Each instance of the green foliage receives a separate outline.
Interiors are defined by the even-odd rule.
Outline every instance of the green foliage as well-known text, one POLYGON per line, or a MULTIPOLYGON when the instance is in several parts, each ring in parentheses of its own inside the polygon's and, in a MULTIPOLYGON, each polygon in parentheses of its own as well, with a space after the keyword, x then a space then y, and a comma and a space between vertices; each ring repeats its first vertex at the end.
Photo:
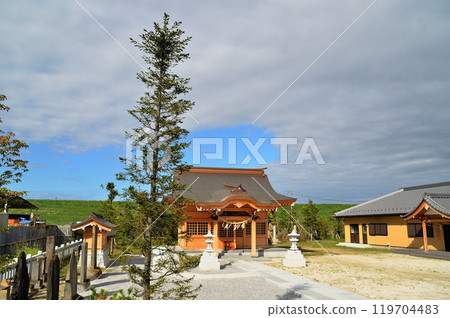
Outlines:
POLYGON ((104 290, 106 289, 101 289, 99 294, 97 292, 94 286, 91 286, 90 285, 89 290, 91 290, 91 295, 89 296, 89 300, 106 300, 108 296, 108 291, 104 290))
MULTIPOLYGON (((108 197, 107 202, 108 202, 111 207, 114 200, 119 194, 120 193, 116 190, 115 185, 113 182, 108 182, 105 188, 108 192, 108 197)), ((102 184, 101 186, 102 190, 104 187, 102 184)))
POLYGON ((3 254, 5 255, 0 255, 0 273, 4 273, 6 269, 6 265, 7 265, 13 262, 13 258, 9 255, 7 254, 3 254))
MULTIPOLYGON (((311 221, 315 224, 312 229, 315 239, 319 238, 323 239, 332 236, 330 237, 340 238, 343 234, 343 220, 334 218, 334 213, 348 208, 354 205, 344 204, 314 204, 315 208, 319 209, 311 221)), ((292 230, 294 223, 289 215, 292 215, 298 223, 303 225, 304 219, 304 208, 309 209, 308 204, 296 204, 292 207, 288 207, 278 208, 274 216, 274 222, 277 226, 277 237, 280 242, 287 242, 288 239, 287 234, 292 230)), ((300 239, 309 239, 312 238, 303 231, 301 227, 297 226, 301 235, 300 239)))
POLYGON ((192 255, 182 254, 181 257, 180 261, 182 264, 182 266, 184 266, 187 268, 196 268, 200 264, 200 260, 202 255, 192 255))
POLYGON ((301 228, 306 231, 308 235, 315 238, 319 238, 319 208, 314 204, 312 200, 309 200, 307 205, 302 206, 301 213, 301 223, 303 227, 301 228))
POLYGON ((192 300, 196 298, 198 290, 202 287, 200 285, 193 289, 190 285, 193 277, 187 279, 181 276, 184 271, 192 269, 198 266, 200 258, 197 256, 190 256, 182 251, 177 251, 171 247, 166 247, 166 252, 159 257, 153 259, 153 264, 149 272, 151 284, 147 284, 145 280, 148 274, 145 269, 137 266, 133 264, 125 267, 128 272, 133 283, 146 287, 143 292, 135 292, 135 295, 141 296, 145 299, 174 300, 190 299, 192 300))
POLYGON ((37 247, 33 247, 27 244, 23 244, 15 248, 14 253, 13 253, 15 258, 18 258, 21 252, 24 252, 26 256, 27 255, 29 254, 33 255, 37 255, 37 253, 41 250, 37 247))
POLYGON ((162 26, 155 22, 151 31, 144 30, 139 41, 130 38, 133 45, 143 53, 142 57, 147 66, 146 70, 138 73, 137 77, 145 86, 147 90, 137 102, 136 106, 128 112, 140 125, 125 134, 134 149, 138 149, 142 156, 134 158, 119 158, 125 165, 124 171, 116 175, 119 181, 127 181, 132 184, 123 193, 126 205, 118 210, 117 219, 120 226, 124 226, 127 235, 121 235, 122 245, 132 244, 146 257, 143 269, 134 265, 127 266, 132 282, 142 287, 143 292, 137 295, 146 299, 191 299, 196 297, 189 283, 192 279, 184 279, 181 275, 182 271, 192 268, 191 262, 179 261, 185 257, 183 252, 175 251, 171 246, 177 244, 178 225, 184 220, 184 208, 186 201, 182 198, 171 200, 166 199, 184 190, 185 185, 177 183, 174 176, 190 169, 183 160, 184 151, 190 144, 183 141, 189 132, 181 126, 185 115, 195 104, 180 97, 190 92, 189 79, 178 76, 172 71, 178 64, 188 59, 190 55, 184 51, 191 38, 184 36, 184 31, 180 29, 181 22, 169 23, 169 15, 164 13, 162 26), (166 247, 166 253, 156 263, 152 261, 156 247, 166 247))
MULTIPOLYGON (((7 188, 11 184, 20 182, 24 172, 28 171, 27 167, 28 161, 21 159, 21 152, 29 146, 23 141, 16 138, 14 132, 6 132, 0 129, 0 198, 1 208, 7 207, 8 201, 12 196, 22 196, 27 193, 24 191, 13 191, 7 188)), ((9 107, 1 103, 0 104, 0 110, 9 111, 9 107)), ((0 102, 7 99, 5 95, 0 94, 0 102)), ((0 124, 3 122, 0 116, 0 124)))
POLYGON ((294 225, 300 218, 300 210, 297 205, 293 206, 289 206, 283 207, 278 208, 274 215, 274 223, 277 227, 277 231, 281 231, 282 229, 286 229, 286 231, 292 230, 294 225))
POLYGON ((114 293, 110 300, 132 300, 137 299, 132 295, 133 291, 133 288, 131 287, 127 289, 127 294, 126 296, 122 289, 120 289, 118 293, 114 293))
POLYGON ((330 232, 333 238, 335 238, 339 239, 344 236, 344 219, 342 218, 338 218, 334 217, 333 213, 339 212, 339 210, 335 210, 329 215, 328 220, 328 222, 330 230, 330 232))
POLYGON ((7 234, 9 232, 9 228, 8 227, 4 227, 0 226, 0 234, 7 234))
POLYGON ((100 294, 99 292, 98 294, 94 286, 90 286, 88 290, 91 290, 91 294, 88 299, 91 300, 108 300, 106 299, 113 300, 135 300, 136 298, 132 295, 133 291, 133 288, 131 287, 127 289, 127 294, 124 293, 123 289, 120 289, 118 292, 114 293, 109 299, 108 296, 109 292, 107 290, 103 289, 100 290, 100 294))

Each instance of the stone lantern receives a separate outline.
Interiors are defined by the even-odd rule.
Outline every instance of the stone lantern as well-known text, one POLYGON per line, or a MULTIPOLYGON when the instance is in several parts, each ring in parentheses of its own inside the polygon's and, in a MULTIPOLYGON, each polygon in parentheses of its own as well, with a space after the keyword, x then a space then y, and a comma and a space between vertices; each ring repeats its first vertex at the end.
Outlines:
POLYGON ((212 271, 213 270, 220 270, 220 264, 216 255, 212 247, 213 240, 214 236, 211 232, 212 231, 208 231, 208 233, 203 237, 207 237, 206 238, 205 242, 207 243, 207 247, 205 251, 204 251, 200 260, 199 269, 204 270, 212 271))
POLYGON ((306 263, 304 258, 300 250, 298 249, 297 244, 299 235, 296 231, 296 227, 295 225, 293 231, 289 234, 288 235, 292 244, 290 248, 286 253, 285 258, 283 261, 283 265, 289 267, 305 267, 306 263))

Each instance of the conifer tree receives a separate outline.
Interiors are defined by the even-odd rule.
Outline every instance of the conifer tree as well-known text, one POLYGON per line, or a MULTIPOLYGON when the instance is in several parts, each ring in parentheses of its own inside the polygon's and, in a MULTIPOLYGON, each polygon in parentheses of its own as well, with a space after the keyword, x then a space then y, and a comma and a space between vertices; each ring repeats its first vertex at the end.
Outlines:
POLYGON ((140 125, 126 134, 127 140, 133 151, 133 155, 120 160, 126 164, 125 171, 117 175, 118 180, 126 180, 132 184, 124 193, 125 197, 134 204, 131 211, 126 211, 127 218, 126 223, 132 227, 133 235, 128 240, 145 255, 144 267, 140 268, 134 265, 128 267, 131 280, 142 287, 142 292, 137 294, 145 299, 195 299, 195 290, 189 284, 191 280, 182 278, 180 274, 185 270, 195 266, 195 262, 184 253, 173 247, 177 244, 178 226, 183 219, 184 198, 168 199, 174 192, 181 194, 185 186, 176 182, 174 176, 190 169, 183 161, 183 151, 189 144, 183 141, 189 131, 180 127, 186 113, 191 109, 194 103, 181 97, 190 91, 189 78, 183 78, 172 72, 175 66, 189 58, 185 49, 191 37, 184 37, 184 31, 180 29, 181 22, 169 23, 169 15, 165 12, 162 25, 155 23, 152 31, 145 30, 138 41, 131 38, 131 42, 143 53, 142 57, 147 68, 137 74, 137 79, 146 86, 146 91, 129 113, 140 125), (156 257, 156 251, 164 254, 156 257))

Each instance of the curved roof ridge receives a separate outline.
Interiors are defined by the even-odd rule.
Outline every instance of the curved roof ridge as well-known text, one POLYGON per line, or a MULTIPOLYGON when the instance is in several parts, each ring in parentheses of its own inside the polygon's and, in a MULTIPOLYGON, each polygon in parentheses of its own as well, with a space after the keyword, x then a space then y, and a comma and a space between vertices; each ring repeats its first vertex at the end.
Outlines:
POLYGON ((438 187, 449 186, 450 185, 450 181, 446 181, 448 182, 444 182, 428 184, 413 186, 401 188, 402 189, 406 191, 422 189, 429 188, 434 188, 438 187))

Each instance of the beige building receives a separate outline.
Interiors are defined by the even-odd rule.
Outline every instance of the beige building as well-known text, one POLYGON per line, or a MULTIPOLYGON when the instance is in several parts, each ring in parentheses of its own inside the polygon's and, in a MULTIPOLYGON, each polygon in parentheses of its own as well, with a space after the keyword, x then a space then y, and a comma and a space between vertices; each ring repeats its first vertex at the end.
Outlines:
POLYGON ((433 250, 450 251, 450 182, 444 182, 403 188, 389 194, 339 212, 335 213, 335 217, 344 218, 345 226, 345 241, 351 243, 427 249, 433 250))

